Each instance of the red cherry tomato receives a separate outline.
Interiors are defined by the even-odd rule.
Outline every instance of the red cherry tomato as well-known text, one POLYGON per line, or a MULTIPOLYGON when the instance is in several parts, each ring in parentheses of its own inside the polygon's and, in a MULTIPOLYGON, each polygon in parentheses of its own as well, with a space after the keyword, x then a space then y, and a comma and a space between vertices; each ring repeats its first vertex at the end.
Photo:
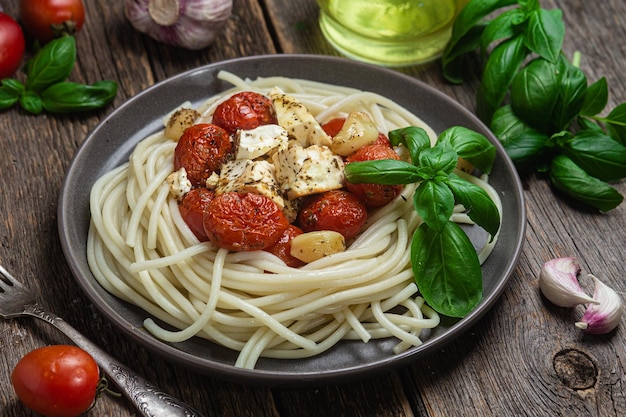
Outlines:
POLYGON ((229 192, 215 197, 211 202, 204 216, 204 229, 210 241, 217 246, 235 251, 243 251, 262 250, 274 244, 289 225, 289 222, 277 205, 268 197, 252 193, 245 193, 229 192))
POLYGON ((291 242, 294 237, 303 233, 302 229, 293 225, 289 225, 288 227, 273 245, 265 249, 266 251, 275 255, 285 262, 285 264, 291 267, 299 267, 306 264, 302 261, 292 256, 291 255, 291 242))
POLYGON ((179 205, 179 209, 181 216, 185 222, 200 241, 207 241, 208 238, 204 230, 203 220, 204 214, 215 195, 214 191, 202 187, 191 189, 185 196, 179 205))
POLYGON ((19 24, 7 14, 0 12, 0 79, 11 77, 17 70, 21 64, 25 49, 25 42, 23 33, 19 24))
MULTIPOLYGON (((342 128, 344 123, 346 119, 342 117, 338 117, 340 118, 335 118, 323 124, 322 128, 329 136, 333 137, 337 135, 342 128)), ((391 145, 388 137, 384 133, 379 133, 377 140, 372 144, 382 144, 390 147, 391 145)))
POLYGON ((180 139, 175 149, 174 160, 175 170, 179 170, 182 166, 186 169, 188 179, 195 186, 204 186, 208 177, 214 172, 220 169, 221 165, 233 157, 235 152, 235 143, 225 130, 218 126, 211 124, 196 124, 186 129, 180 139))
POLYGON ((357 197, 349 192, 342 190, 334 190, 318 194, 306 200, 298 213, 297 222, 304 232, 327 230, 338 232, 343 235, 346 240, 350 239, 358 234, 364 225, 367 218, 367 209, 363 202, 357 197))
POLYGON ((27 407, 47 417, 76 417, 90 408, 96 397, 97 389, 100 378, 98 365, 88 353, 77 347, 64 345, 55 345, 37 349, 24 356, 18 363, 12 373, 11 377, 14 388, 19 398, 27 407))
POLYGON ((245 91, 233 95, 216 107, 213 116, 213 123, 225 129, 229 134, 233 134, 239 129, 248 130, 253 129, 261 125, 274 124, 278 123, 274 106, 270 99, 263 95, 255 92, 245 91))
MULTIPOLYGON (((403 186, 399 185, 367 184, 368 183, 358 184, 354 184, 346 181, 346 189, 363 200, 366 206, 371 208, 384 206, 396 198, 402 192, 403 186)), ((364 161, 386 159, 392 159, 399 160, 400 158, 393 149, 388 146, 379 144, 370 144, 362 147, 345 159, 347 163, 360 161, 364 161)))
POLYGON ((27 33, 28 33, 41 42, 45 43, 63 34, 74 34, 80 31, 83 25, 85 16, 85 10, 82 0, 21 0, 20 9, 20 18, 27 33))

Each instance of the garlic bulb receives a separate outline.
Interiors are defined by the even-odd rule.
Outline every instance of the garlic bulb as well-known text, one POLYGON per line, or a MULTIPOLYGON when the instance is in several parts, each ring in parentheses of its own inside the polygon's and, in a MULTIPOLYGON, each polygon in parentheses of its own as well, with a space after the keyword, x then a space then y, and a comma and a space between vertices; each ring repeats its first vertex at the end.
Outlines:
POLYGON ((623 306, 621 297, 614 290, 603 283, 593 275, 589 275, 594 279, 595 283, 594 298, 599 304, 589 304, 581 320, 575 323, 576 327, 584 330, 589 333, 596 334, 602 334, 607 333, 614 329, 619 324, 623 311, 623 306))
POLYGON ((598 302, 583 292, 576 277, 580 271, 580 267, 577 261, 574 257, 565 257, 553 259, 545 263, 540 272, 539 281, 540 288, 545 297, 550 301, 558 306, 565 307, 573 307, 579 304, 586 303, 598 304, 598 302))
POLYGON ((125 7, 126 16, 136 30, 147 34, 160 42, 193 50, 202 49, 211 44, 231 14, 232 10, 232 0, 126 0, 125 7))

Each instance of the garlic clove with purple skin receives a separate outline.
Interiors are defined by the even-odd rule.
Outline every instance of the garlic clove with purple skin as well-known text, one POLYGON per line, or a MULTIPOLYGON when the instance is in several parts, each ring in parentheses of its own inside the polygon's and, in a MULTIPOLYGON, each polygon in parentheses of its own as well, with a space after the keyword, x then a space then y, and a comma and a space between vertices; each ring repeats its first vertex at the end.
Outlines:
POLYGON ((541 291, 546 298, 557 306, 564 307, 574 307, 577 305, 585 303, 598 304, 595 300, 586 294, 581 288, 577 279, 577 276, 580 271, 580 267, 575 257, 562 257, 553 259, 545 263, 541 270, 539 278, 539 284, 541 291))
POLYGON ((588 275, 595 280, 594 299, 600 304, 592 304, 588 305, 586 310, 580 321, 575 323, 575 326, 586 331, 587 333, 596 334, 602 334, 607 333, 614 329, 618 325, 624 311, 622 299, 618 293, 606 285, 593 275, 588 275))

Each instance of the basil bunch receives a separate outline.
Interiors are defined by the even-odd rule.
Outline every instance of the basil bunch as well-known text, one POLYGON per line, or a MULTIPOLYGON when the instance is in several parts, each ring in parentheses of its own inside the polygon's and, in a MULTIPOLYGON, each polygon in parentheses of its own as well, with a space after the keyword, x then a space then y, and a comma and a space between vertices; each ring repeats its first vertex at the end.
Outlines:
POLYGON ((624 197, 608 183, 626 177, 626 103, 620 104, 605 117, 598 116, 608 104, 608 89, 605 77, 591 84, 575 62, 568 61, 562 52, 565 29, 561 9, 546 10, 541 8, 538 0, 472 0, 459 15, 453 27, 453 33, 442 58, 444 77, 454 83, 462 83, 463 61, 470 52, 479 50, 484 60, 482 77, 477 96, 477 112, 479 117, 490 126, 517 167, 524 170, 533 169, 547 173, 553 186, 578 201, 602 211, 608 211, 618 206, 624 197), (486 19, 503 6, 508 8, 491 19, 486 19))
POLYGON ((53 113, 67 113, 93 110, 105 106, 115 98, 117 91, 117 83, 110 81, 100 81, 90 85, 64 81, 69 77, 76 60, 76 48, 74 36, 64 36, 50 42, 40 49, 26 65, 26 72, 27 76, 25 84, 15 79, 3 79, 0 88, 0 109, 6 109, 19 102, 22 108, 33 114, 39 114, 44 110, 53 113))
POLYGON ((463 127, 453 127, 441 133, 435 146, 431 147, 429 137, 422 128, 408 127, 388 133, 393 146, 402 144, 408 148, 413 163, 397 160, 380 160, 348 163, 345 167, 346 180, 355 183, 400 184, 419 183, 414 194, 414 208, 423 221, 412 237, 411 252, 412 267, 417 285, 426 302, 437 312, 452 317, 465 317, 482 299, 482 273, 477 253, 470 240, 460 226, 450 220, 455 203, 461 203, 466 209, 469 217, 488 232, 492 240, 500 228, 500 216, 496 206, 484 190, 453 173, 459 158, 463 158, 482 172, 490 173, 495 157, 495 147, 482 135, 463 127))

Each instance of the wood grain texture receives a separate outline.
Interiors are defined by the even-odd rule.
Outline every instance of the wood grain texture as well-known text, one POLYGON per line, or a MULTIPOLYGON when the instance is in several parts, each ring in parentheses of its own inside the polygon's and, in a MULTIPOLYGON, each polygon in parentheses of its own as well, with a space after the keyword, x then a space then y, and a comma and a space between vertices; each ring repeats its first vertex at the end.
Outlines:
MULTIPOLYGON (((33 116, 15 108, 0 113, 0 262, 29 286, 44 295, 44 306, 64 317, 81 332, 165 390, 203 411, 208 416, 371 416, 380 417, 403 416, 598 416, 626 416, 626 330, 622 321, 616 332, 603 336, 586 336, 573 326, 583 308, 564 309, 551 306, 538 292, 537 276, 542 263, 554 257, 575 256, 582 262, 581 286, 591 293, 593 284, 585 275, 593 273, 621 293, 625 292, 626 205, 605 214, 595 214, 555 195, 545 178, 535 174, 523 179, 528 215, 528 229, 523 253, 503 297, 473 328, 437 352, 402 370, 349 384, 302 388, 269 388, 222 381, 172 365, 124 337, 96 311, 77 286, 63 257, 57 230, 57 199, 67 167, 80 144, 104 117, 129 98, 160 81, 204 64, 244 56, 279 53, 336 54, 321 35, 317 22, 318 10, 315 0, 234 0, 234 13, 216 42, 205 50, 192 52, 162 45, 135 31, 125 19, 122 1, 86 0, 87 21, 78 38, 78 61, 70 79, 89 83, 109 78, 119 83, 119 94, 111 106, 91 114, 64 116, 33 116), (586 357, 594 372, 591 387, 572 389, 555 368, 555 357, 573 350, 586 357)), ((544 8, 561 7, 567 28, 564 50, 570 57, 576 49, 582 53, 581 67, 592 82, 605 75, 610 87, 610 108, 626 100, 626 43, 626 4, 621 0, 543 0, 544 8)), ((16 399, 9 382, 11 370, 25 353, 40 346, 66 342, 58 332, 33 320, 22 319, 0 323, 0 415, 7 417, 33 417, 16 399)), ((462 85, 450 85, 443 80, 438 62, 425 66, 398 70, 434 86, 474 111, 478 65, 468 65, 471 80, 462 85)), ((107 396, 99 400, 89 416, 126 417, 136 415, 126 400, 107 396)), ((18 2, 3 2, 4 12, 17 16, 18 2)), ((615 188, 626 194, 626 184, 620 181, 615 188)))

